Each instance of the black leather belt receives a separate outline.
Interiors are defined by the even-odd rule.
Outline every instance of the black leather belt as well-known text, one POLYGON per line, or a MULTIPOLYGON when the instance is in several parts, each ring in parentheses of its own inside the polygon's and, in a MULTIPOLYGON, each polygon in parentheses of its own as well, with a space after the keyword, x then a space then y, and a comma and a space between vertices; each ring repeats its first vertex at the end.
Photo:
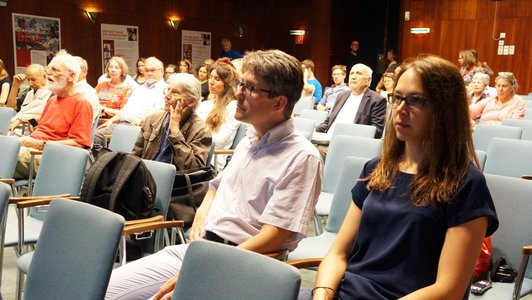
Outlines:
POLYGON ((216 234, 210 231, 206 231, 205 237, 203 237, 207 240, 211 241, 225 244, 233 246, 236 246, 239 245, 228 240, 224 239, 216 234))

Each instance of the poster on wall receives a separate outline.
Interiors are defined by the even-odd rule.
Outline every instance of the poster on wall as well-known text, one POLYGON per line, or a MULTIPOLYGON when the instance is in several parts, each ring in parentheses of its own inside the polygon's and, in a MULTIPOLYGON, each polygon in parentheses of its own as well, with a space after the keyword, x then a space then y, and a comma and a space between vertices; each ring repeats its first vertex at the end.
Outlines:
POLYGON ((116 55, 123 57, 128 66, 130 75, 134 75, 136 72, 136 62, 139 56, 138 37, 138 26, 105 24, 101 24, 101 40, 102 62, 102 73, 105 69, 105 66, 110 59, 112 57, 116 55))
POLYGON ((34 63, 40 64, 46 66, 61 47, 60 28, 60 19, 47 17, 12 13, 15 66, 15 73, 24 73, 27 66, 34 63))
POLYGON ((196 67, 202 63, 206 59, 211 58, 211 32, 206 32, 194 31, 182 30, 182 59, 187 59, 191 61, 192 65, 196 67))

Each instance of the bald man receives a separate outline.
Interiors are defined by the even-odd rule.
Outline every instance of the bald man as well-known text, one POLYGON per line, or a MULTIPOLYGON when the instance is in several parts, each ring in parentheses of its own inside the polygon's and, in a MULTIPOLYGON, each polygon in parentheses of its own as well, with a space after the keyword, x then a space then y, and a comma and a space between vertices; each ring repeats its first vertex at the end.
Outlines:
POLYGON ((44 66, 37 64, 32 64, 27 67, 25 74, 18 74, 13 77, 13 86, 10 92, 7 105, 14 108, 16 107, 16 100, 21 84, 27 80, 30 88, 25 97, 20 110, 11 120, 10 127, 10 132, 16 128, 21 124, 31 119, 39 121, 44 108, 48 100, 52 94, 50 90, 46 88, 46 76, 44 66))

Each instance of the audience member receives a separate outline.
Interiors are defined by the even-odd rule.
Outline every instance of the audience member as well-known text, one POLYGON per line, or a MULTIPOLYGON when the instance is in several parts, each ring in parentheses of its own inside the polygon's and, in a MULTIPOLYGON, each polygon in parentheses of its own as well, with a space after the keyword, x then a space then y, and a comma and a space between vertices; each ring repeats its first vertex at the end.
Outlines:
MULTIPOLYGON (((408 63, 399 75, 395 91, 390 98, 393 106, 392 121, 387 123, 382 155, 368 162, 351 192, 352 201, 338 235, 318 270, 315 287, 312 291, 314 299, 462 299, 471 278, 484 236, 489 236, 499 227, 494 205, 483 174, 473 162, 477 164, 472 139, 467 106, 467 98, 462 76, 453 64, 440 58, 429 56, 408 63)), ((298 299, 311 299, 309 291, 303 290, 298 299)))
POLYGON ((489 97, 470 105, 471 116, 473 120, 480 118, 479 124, 495 124, 500 125, 503 120, 508 119, 523 119, 526 111, 524 100, 517 94, 518 86, 517 80, 511 72, 499 72, 495 80, 495 87, 497 91, 497 97, 489 97))
MULTIPOLYGON (((29 174, 29 167, 31 158, 30 151, 32 149, 42 150, 47 142, 52 143, 59 143, 82 148, 91 148, 92 111, 92 107, 85 97, 78 92, 75 87, 80 71, 80 67, 76 59, 65 51, 61 50, 51 61, 47 68, 47 83, 46 87, 55 95, 49 99, 44 109, 38 126, 36 126, 30 135, 21 137, 20 140, 22 146, 20 150, 15 172, 14 178, 19 179, 28 178, 29 174)), ((35 156, 35 166, 37 171, 40 160, 39 156, 35 156)))
POLYGON ((136 67, 137 65, 137 71, 135 77, 133 78, 137 84, 141 85, 145 83, 146 79, 145 68, 145 61, 146 59, 142 57, 139 57, 137 60, 136 67))
POLYGON ((5 105, 7 101, 11 86, 11 80, 8 73, 2 60, 0 58, 0 106, 5 106, 5 105))
POLYGON ((173 74, 174 74, 178 73, 178 69, 176 65, 172 64, 168 64, 165 68, 164 73, 164 80, 167 81, 169 77, 173 74))
POLYGON ((346 70, 351 70, 352 67, 357 64, 365 64, 367 65, 366 59, 362 54, 360 50, 360 43, 357 39, 353 39, 350 44, 350 51, 349 51, 344 59, 344 65, 346 65, 346 70))
POLYGON ((322 87, 321 83, 317 80, 314 74, 315 65, 314 64, 312 60, 308 59, 302 61, 301 66, 304 72, 306 70, 308 73, 307 79, 307 83, 314 86, 315 87, 313 95, 314 100, 316 104, 321 100, 322 96, 322 87))
POLYGON ((76 60, 80 66, 80 71, 77 83, 75 85, 75 89, 87 99, 91 105, 93 109, 93 123, 99 115, 100 109, 98 94, 94 88, 86 81, 86 79, 88 72, 88 65, 86 60, 78 56, 74 56, 76 60))
POLYGON ((231 41, 227 38, 223 38, 221 41, 222 50, 220 54, 220 58, 226 57, 230 59, 231 60, 244 57, 243 56, 243 55, 237 51, 233 50, 232 51, 232 46, 231 41))
POLYGON ((391 49, 387 51, 386 62, 387 60, 387 65, 385 73, 394 72, 396 67, 398 66, 398 64, 396 60, 397 59, 397 55, 395 51, 396 50, 391 49))
POLYGON ((126 80, 129 70, 125 61, 122 57, 114 56, 109 61, 105 69, 105 75, 109 80, 104 81, 97 85, 96 90, 98 94, 100 104, 102 108, 102 117, 107 118, 113 117, 115 115, 124 107, 133 91, 133 86, 129 84, 126 80))
POLYGON ((164 90, 167 86, 163 79, 163 75, 164 71, 162 62, 155 57, 150 57, 145 60, 145 82, 134 90, 123 108, 115 115, 110 119, 98 127, 95 136, 93 148, 94 153, 100 151, 104 144, 105 139, 105 135, 111 135, 117 123, 136 125, 141 125, 142 121, 151 111, 164 108, 164 90))
MULTIPOLYGON (((389 95, 393 92, 395 84, 395 80, 396 76, 394 72, 388 72, 384 74, 383 75, 382 80, 384 89, 379 91, 380 95, 382 96, 386 99, 388 99, 389 95)), ((388 101, 387 106, 386 112, 387 120, 390 115, 392 108, 392 106, 388 101)))
POLYGON ((493 71, 489 66, 487 62, 481 62, 478 56, 478 51, 475 49, 470 49, 475 59, 477 66, 477 70, 478 68, 481 72, 485 73, 491 77, 494 76, 494 72, 493 71))
POLYGON ((194 71, 192 67, 192 63, 187 59, 182 59, 179 63, 179 67, 178 69, 179 73, 185 73, 194 74, 194 71))
MULTIPOLYGON (((207 100, 202 102, 199 106, 197 112, 200 118, 204 120, 208 129, 212 135, 212 139, 217 149, 229 149, 231 146, 240 124, 235 118, 237 103, 235 99, 235 94, 240 78, 230 60, 226 58, 221 58, 211 66, 209 85, 210 94, 214 96, 214 100, 207 100)), ((225 167, 227 155, 217 155, 216 160, 216 169, 220 171, 225 167)))
POLYGON ((486 93, 486 89, 489 85, 490 77, 486 74, 481 72, 477 72, 473 77, 469 86, 468 87, 468 94, 471 104, 476 103, 490 96, 486 93))
POLYGON ((204 63, 199 66, 198 71, 198 78, 200 82, 201 86, 201 93, 202 101, 206 100, 208 98, 209 94, 209 81, 208 83, 209 76, 209 72, 210 66, 204 63))
POLYGON ((316 127, 316 131, 328 133, 329 136, 332 135, 336 123, 354 123, 359 124, 372 125, 376 127, 376 133, 375 138, 380 138, 382 135, 385 121, 386 105, 386 99, 376 92, 369 89, 372 76, 372 71, 368 66, 361 64, 355 64, 350 71, 349 82, 350 92, 342 92, 337 98, 330 114, 325 121, 316 127))
POLYGON ((350 91, 349 87, 344 83, 346 75, 346 67, 342 65, 334 65, 331 70, 332 71, 333 85, 325 89, 324 95, 318 104, 316 108, 317 110, 326 111, 330 111, 330 110, 334 104, 337 97, 342 92, 350 91))
MULTIPOLYGON (((236 149, 231 162, 223 172, 210 182, 210 189, 197 211, 190 234, 191 241, 201 238, 231 245, 261 253, 265 253, 282 249, 292 250, 307 233, 310 219, 321 188, 322 163, 316 148, 296 131, 290 115, 303 87, 301 66, 298 60, 278 50, 248 52, 244 59, 242 82, 236 96, 238 100, 236 119, 251 124, 245 137, 236 149)), ((128 299, 147 299, 160 289, 153 299, 160 299, 165 294, 170 299, 188 245, 168 246, 157 253, 127 264, 113 271, 105 299, 118 299, 127 295, 128 299)))
POLYGON ((31 64, 26 69, 25 74, 18 74, 13 77, 13 85, 9 97, 8 106, 12 107, 16 104, 18 91, 21 84, 27 79, 30 89, 26 95, 19 111, 11 120, 9 130, 12 131, 20 125, 26 123, 31 119, 35 119, 38 123, 40 119, 45 106, 47 102, 52 95, 52 93, 46 86, 46 76, 45 69, 42 65, 36 64, 31 64))
POLYGON ((467 87, 469 85, 477 67, 477 61, 475 57, 471 51, 469 50, 462 50, 459 52, 459 56, 458 60, 460 67, 460 73, 462 74, 464 81, 467 87))
POLYGON ((200 85, 198 80, 191 74, 180 73, 171 75, 167 80, 168 86, 165 90, 165 101, 164 110, 157 110, 149 114, 145 119, 133 150, 134 154, 144 159, 154 160, 174 164, 178 170, 185 170, 194 168, 205 167, 207 158, 211 143, 211 137, 203 122, 194 112, 200 98, 200 85))

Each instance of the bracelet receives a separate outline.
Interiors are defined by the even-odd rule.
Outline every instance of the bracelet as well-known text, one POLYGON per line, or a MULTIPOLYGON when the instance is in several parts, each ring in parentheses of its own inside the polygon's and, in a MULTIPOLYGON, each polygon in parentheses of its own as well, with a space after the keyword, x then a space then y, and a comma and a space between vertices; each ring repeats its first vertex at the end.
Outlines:
POLYGON ((314 287, 311 291, 311 295, 315 295, 314 294, 317 289, 325 289, 333 292, 333 298, 336 294, 336 293, 335 289, 331 288, 332 287, 322 286, 316 286, 318 287, 314 287))

